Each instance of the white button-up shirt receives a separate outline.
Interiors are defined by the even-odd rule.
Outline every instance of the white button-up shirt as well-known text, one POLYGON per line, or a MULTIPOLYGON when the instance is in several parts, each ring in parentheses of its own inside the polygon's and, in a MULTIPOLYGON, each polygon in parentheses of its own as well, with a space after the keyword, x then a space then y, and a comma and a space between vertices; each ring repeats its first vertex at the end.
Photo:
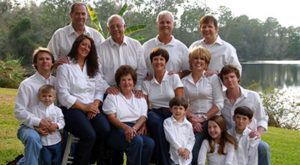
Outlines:
MULTIPOLYGON (((42 103, 40 101, 40 103, 32 108, 33 114, 37 117, 41 119, 47 119, 51 120, 52 123, 56 123, 58 125, 58 129, 59 129, 61 129, 65 126, 64 117, 62 112, 60 108, 59 108, 53 104, 46 106, 42 103)), ((47 146, 56 144, 61 141, 61 135, 59 131, 59 130, 54 131, 56 132, 52 132, 52 133, 45 136, 41 136, 41 141, 43 146, 47 146)))
POLYGON ((143 54, 144 53, 143 48, 139 42, 138 41, 128 37, 124 36, 124 41, 120 46, 118 43, 114 42, 112 38, 110 37, 101 44, 98 49, 99 54, 98 55, 98 60, 100 68, 101 75, 102 75, 104 80, 111 86, 116 85, 115 78, 115 73, 118 68, 122 65, 126 64, 131 66, 135 71, 136 69, 137 76, 138 82, 137 80, 136 88, 140 90, 143 79, 146 77, 147 71, 147 70, 143 54))
POLYGON ((57 69, 57 83, 58 99, 60 104, 68 108, 70 108, 77 100, 85 104, 91 103, 97 99, 102 101, 105 90, 109 87, 107 83, 101 77, 99 72, 92 78, 89 77, 87 73, 87 67, 85 62, 84 66, 82 71, 80 67, 76 62, 71 61, 70 64, 66 64, 60 65, 57 69))
POLYGON ((124 95, 120 93, 118 95, 114 95, 108 94, 103 104, 103 112, 106 114, 112 114, 116 113, 117 118, 122 122, 131 122, 136 123, 137 120, 142 116, 143 116, 147 117, 147 113, 148 109, 146 100, 142 97, 143 98, 138 98, 134 96, 134 93, 130 99, 126 99, 124 95))
POLYGON ((32 128, 35 126, 39 126, 40 120, 39 118, 35 116, 32 112, 32 107, 39 104, 38 95, 38 91, 40 87, 46 84, 49 84, 55 86, 56 81, 54 76, 50 76, 47 80, 42 75, 37 72, 35 74, 24 80, 20 84, 16 98, 15 106, 14 111, 15 117, 21 122, 27 126, 32 128))
POLYGON ((154 76, 153 79, 149 81, 144 81, 143 84, 142 89, 144 94, 148 96, 148 99, 150 108, 155 108, 155 109, 163 107, 169 108, 169 101, 173 98, 175 97, 175 89, 182 87, 183 87, 183 85, 178 75, 179 74, 175 74, 169 75, 167 70, 166 72, 165 70, 164 76, 160 84, 157 81, 154 76))
POLYGON ((154 48, 158 48, 156 47, 162 48, 167 50, 169 54, 169 59, 167 63, 166 68, 169 72, 170 71, 177 73, 184 70, 189 70, 188 55, 188 48, 180 41, 176 39, 172 35, 172 40, 167 44, 165 44, 159 41, 158 36, 149 40, 143 44, 146 63, 148 70, 149 73, 153 73, 153 70, 150 58, 150 54, 154 48))
POLYGON ((199 153, 198 158, 198 165, 205 165, 205 162, 207 158, 208 165, 238 165, 236 159, 234 146, 230 143, 226 142, 225 147, 225 151, 226 155, 220 154, 218 152, 219 144, 216 143, 214 146, 214 152, 212 153, 210 153, 210 148, 208 140, 205 139, 202 143, 199 153))
POLYGON ((217 75, 213 75, 209 77, 206 77, 203 73, 200 79, 195 83, 191 74, 187 76, 182 79, 182 82, 184 86, 185 95, 188 100, 189 104, 189 111, 193 113, 193 114, 202 113, 207 113, 213 105, 216 105, 220 111, 223 107, 224 101, 221 83, 217 75))
POLYGON ((195 136, 194 136, 192 124, 185 118, 183 122, 181 123, 177 122, 175 118, 172 116, 166 119, 165 119, 163 124, 164 128, 165 135, 167 140, 170 144, 170 150, 169 152, 171 156, 172 162, 173 160, 175 164, 184 165, 190 165, 192 160, 192 151, 195 141, 195 136), (179 148, 184 148, 190 150, 189 159, 185 160, 183 157, 179 156, 178 151, 179 148))
POLYGON ((215 71, 220 72, 223 67, 230 64, 238 68, 241 74, 242 72, 242 67, 238 59, 237 52, 236 54, 236 49, 230 44, 227 42, 223 40, 218 36, 216 40, 213 44, 207 45, 204 41, 204 39, 203 39, 193 42, 189 49, 191 50, 193 48, 199 46, 201 46, 208 49, 210 52, 212 56, 211 57, 210 63, 208 67, 210 69, 215 71))
MULTIPOLYGON (((55 58, 56 59, 60 58, 64 56, 67 56, 71 49, 74 42, 79 35, 74 29, 72 25, 70 24, 66 26, 61 28, 60 28, 54 32, 54 33, 48 44, 47 48, 52 52, 55 58)), ((90 27, 86 26, 85 25, 84 34, 92 38, 94 41, 96 47, 101 44, 104 40, 104 37, 96 30, 90 27)))
POLYGON ((262 127, 266 130, 267 130, 268 124, 268 117, 265 111, 260 98, 259 94, 253 91, 245 89, 240 86, 241 96, 237 99, 233 105, 230 102, 226 95, 226 92, 224 92, 224 107, 221 111, 222 114, 226 121, 227 127, 228 129, 236 127, 235 126, 235 122, 233 121, 234 111, 237 107, 245 106, 249 108, 254 111, 254 115, 253 116, 252 121, 249 126, 249 128, 253 130, 257 130, 257 127, 261 126, 262 127))
POLYGON ((249 137, 251 130, 248 128, 245 129, 242 134, 238 134, 235 129, 236 128, 231 128, 233 129, 228 130, 228 133, 235 137, 238 144, 238 148, 235 152, 237 158, 238 164, 239 165, 257 165, 258 163, 258 146, 260 139, 252 138, 249 137))

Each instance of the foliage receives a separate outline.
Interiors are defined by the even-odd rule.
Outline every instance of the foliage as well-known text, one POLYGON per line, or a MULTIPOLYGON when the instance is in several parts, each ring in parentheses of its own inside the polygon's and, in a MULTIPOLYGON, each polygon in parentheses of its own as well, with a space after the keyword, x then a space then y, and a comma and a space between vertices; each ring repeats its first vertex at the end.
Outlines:
POLYGON ((13 88, 17 88, 22 80, 24 79, 25 71, 25 70, 21 65, 21 60, 17 59, 13 60, 15 59, 6 58, 5 60, 0 60, 0 87, 13 88))

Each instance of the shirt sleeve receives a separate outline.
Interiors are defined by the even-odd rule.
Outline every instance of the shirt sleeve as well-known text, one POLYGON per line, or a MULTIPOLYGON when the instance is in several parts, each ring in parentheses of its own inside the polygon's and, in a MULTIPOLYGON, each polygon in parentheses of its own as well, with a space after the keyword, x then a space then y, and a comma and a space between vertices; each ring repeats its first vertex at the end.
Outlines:
POLYGON ((175 90, 178 88, 183 87, 183 84, 180 79, 178 74, 172 74, 174 75, 170 75, 168 76, 172 76, 173 82, 172 80, 173 84, 172 86, 174 91, 175 90))
POLYGON ((225 161, 225 165, 234 165, 236 164, 235 151, 234 146, 230 143, 227 142, 226 144, 227 150, 225 161))
POLYGON ((102 108, 104 113, 108 115, 111 114, 115 113, 117 112, 117 108, 118 108, 114 100, 116 100, 113 98, 118 97, 111 94, 108 94, 105 100, 104 101, 103 106, 102 108))
POLYGON ((214 104, 218 107, 219 111, 220 112, 224 105, 224 99, 222 89, 221 83, 218 77, 219 76, 213 75, 211 78, 212 87, 212 91, 213 103, 214 104))
POLYGON ((170 145, 170 146, 176 149, 176 151, 181 147, 179 143, 176 140, 176 138, 174 134, 173 133, 174 131, 172 127, 173 127, 172 124, 173 124, 171 120, 170 119, 169 117, 168 119, 164 120, 163 127, 164 125, 164 130, 167 142, 168 141, 170 145))
POLYGON ((68 109, 76 102, 77 98, 71 95, 70 92, 70 82, 68 77, 68 73, 67 66, 69 64, 63 64, 58 67, 56 72, 57 82, 58 99, 60 104, 68 108, 68 109))
POLYGON ((109 86, 105 80, 104 81, 100 74, 99 72, 98 72, 95 78, 96 78, 96 82, 95 93, 94 99, 97 99, 103 101, 104 93, 105 95, 106 90, 109 86))
POLYGON ((183 44, 182 49, 183 49, 182 52, 182 68, 181 66, 182 71, 185 70, 190 70, 189 63, 189 59, 188 61, 189 57, 189 52, 187 47, 183 44))
POLYGON ((56 112, 57 122, 58 128, 59 130, 63 129, 65 125, 64 116, 61 109, 58 107, 54 107, 56 108, 56 112))
POLYGON ((188 133, 187 138, 188 136, 188 142, 186 147, 190 152, 191 154, 192 152, 192 150, 195 143, 195 136, 193 130, 193 128, 191 124, 189 124, 188 127, 188 133))
POLYGON ((148 106, 145 98, 143 97, 139 99, 141 99, 140 103, 141 101, 141 107, 142 111, 141 116, 145 116, 147 119, 148 106))
POLYGON ((207 154, 209 150, 209 145, 207 140, 204 140, 202 143, 201 147, 199 151, 198 158, 198 165, 205 165, 206 157, 207 159, 207 154))
POLYGON ((136 83, 135 89, 140 90, 141 90, 143 81, 145 78, 147 73, 147 69, 144 56, 144 50, 142 46, 138 43, 137 50, 137 69, 136 74, 137 72, 137 85, 136 83))
POLYGON ((240 75, 242 75, 242 67, 238 59, 237 52, 236 54, 236 50, 231 44, 229 49, 228 49, 226 61, 226 65, 230 65, 229 64, 234 66, 238 68, 237 69, 240 71, 240 75))
POLYGON ((259 95, 257 94, 259 93, 254 92, 256 100, 255 107, 256 111, 255 112, 255 118, 257 121, 257 127, 261 126, 262 127, 266 130, 268 129, 268 117, 265 111, 261 100, 259 95))
POLYGON ((144 80, 142 84, 142 91, 144 95, 149 95, 149 82, 151 81, 145 80, 144 80))
POLYGON ((21 83, 17 93, 14 111, 15 117, 24 124, 32 128, 35 126, 39 126, 41 119, 37 117, 32 113, 28 110, 29 106, 30 98, 34 97, 35 96, 29 96, 34 94, 32 92, 31 93, 29 88, 23 83, 21 83))
POLYGON ((258 165, 258 147, 260 139, 253 138, 249 138, 248 143, 249 141, 249 146, 248 151, 249 155, 248 156, 248 161, 247 165, 258 165))
POLYGON ((59 53, 60 48, 59 46, 61 45, 57 43, 60 43, 59 39, 60 41, 59 35, 57 30, 52 36, 47 46, 47 47, 52 53, 56 61, 58 57, 60 52, 59 53))

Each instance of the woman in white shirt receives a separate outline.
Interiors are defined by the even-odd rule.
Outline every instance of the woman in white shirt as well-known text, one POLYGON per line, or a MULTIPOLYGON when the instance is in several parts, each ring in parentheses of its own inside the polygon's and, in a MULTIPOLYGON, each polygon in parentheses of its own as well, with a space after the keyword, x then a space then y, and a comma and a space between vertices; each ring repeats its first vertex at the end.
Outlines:
POLYGON ((170 73, 166 70, 166 63, 168 62, 169 56, 168 52, 164 49, 160 48, 156 48, 150 53, 150 58, 154 73, 152 80, 144 81, 142 89, 147 99, 150 111, 148 114, 147 127, 151 136, 155 140, 154 159, 158 165, 165 165, 170 164, 169 145, 165 137, 163 126, 163 120, 171 116, 169 108, 169 101, 176 96, 183 96, 184 94, 183 85, 180 79, 178 74, 174 74, 170 73))
POLYGON ((106 82, 101 77, 99 73, 99 68, 97 60, 97 55, 94 42, 91 38, 85 35, 80 35, 74 42, 71 50, 68 56, 70 59, 70 63, 61 65, 57 69, 57 84, 58 98, 60 103, 63 107, 62 108, 66 124, 65 129, 80 139, 75 152, 74 164, 88 164, 90 160, 92 148, 101 141, 106 138, 110 130, 109 124, 105 117, 100 113, 99 108, 102 102, 104 92, 108 86, 106 82))
POLYGON ((213 116, 220 113, 220 111, 223 107, 224 101, 221 84, 217 75, 213 75, 208 77, 205 74, 207 69, 210 62, 211 56, 210 52, 205 48, 200 46, 192 49, 189 55, 189 59, 190 67, 192 72, 187 76, 182 79, 184 87, 186 98, 188 99, 189 105, 187 116, 188 120, 192 123, 196 139, 195 144, 193 150, 193 159, 192 164, 197 164, 197 159, 198 155, 202 142, 207 135, 207 120, 213 116))
POLYGON ((146 101, 144 97, 138 98, 133 93, 134 86, 136 85, 137 79, 137 75, 135 71, 131 66, 127 65, 121 65, 117 70, 115 76, 115 80, 120 91, 117 95, 109 94, 106 98, 103 105, 103 109, 104 113, 108 115, 108 119, 113 126, 110 135, 108 139, 108 144, 115 150, 121 151, 125 151, 127 156, 127 165, 142 165, 149 164, 150 159, 154 148, 154 141, 150 138, 144 135, 145 129, 145 124, 147 117, 147 111, 148 109, 146 101))

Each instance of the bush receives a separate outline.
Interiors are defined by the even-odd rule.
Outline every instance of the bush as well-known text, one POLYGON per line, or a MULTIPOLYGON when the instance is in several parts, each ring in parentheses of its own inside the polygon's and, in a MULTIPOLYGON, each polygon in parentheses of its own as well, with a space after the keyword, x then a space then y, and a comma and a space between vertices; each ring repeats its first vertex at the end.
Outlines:
POLYGON ((4 60, 0 60, 0 87, 9 88, 18 88, 18 87, 20 83, 24 78, 26 70, 22 67, 21 62, 21 60, 17 59, 10 59, 8 58, 4 60))

